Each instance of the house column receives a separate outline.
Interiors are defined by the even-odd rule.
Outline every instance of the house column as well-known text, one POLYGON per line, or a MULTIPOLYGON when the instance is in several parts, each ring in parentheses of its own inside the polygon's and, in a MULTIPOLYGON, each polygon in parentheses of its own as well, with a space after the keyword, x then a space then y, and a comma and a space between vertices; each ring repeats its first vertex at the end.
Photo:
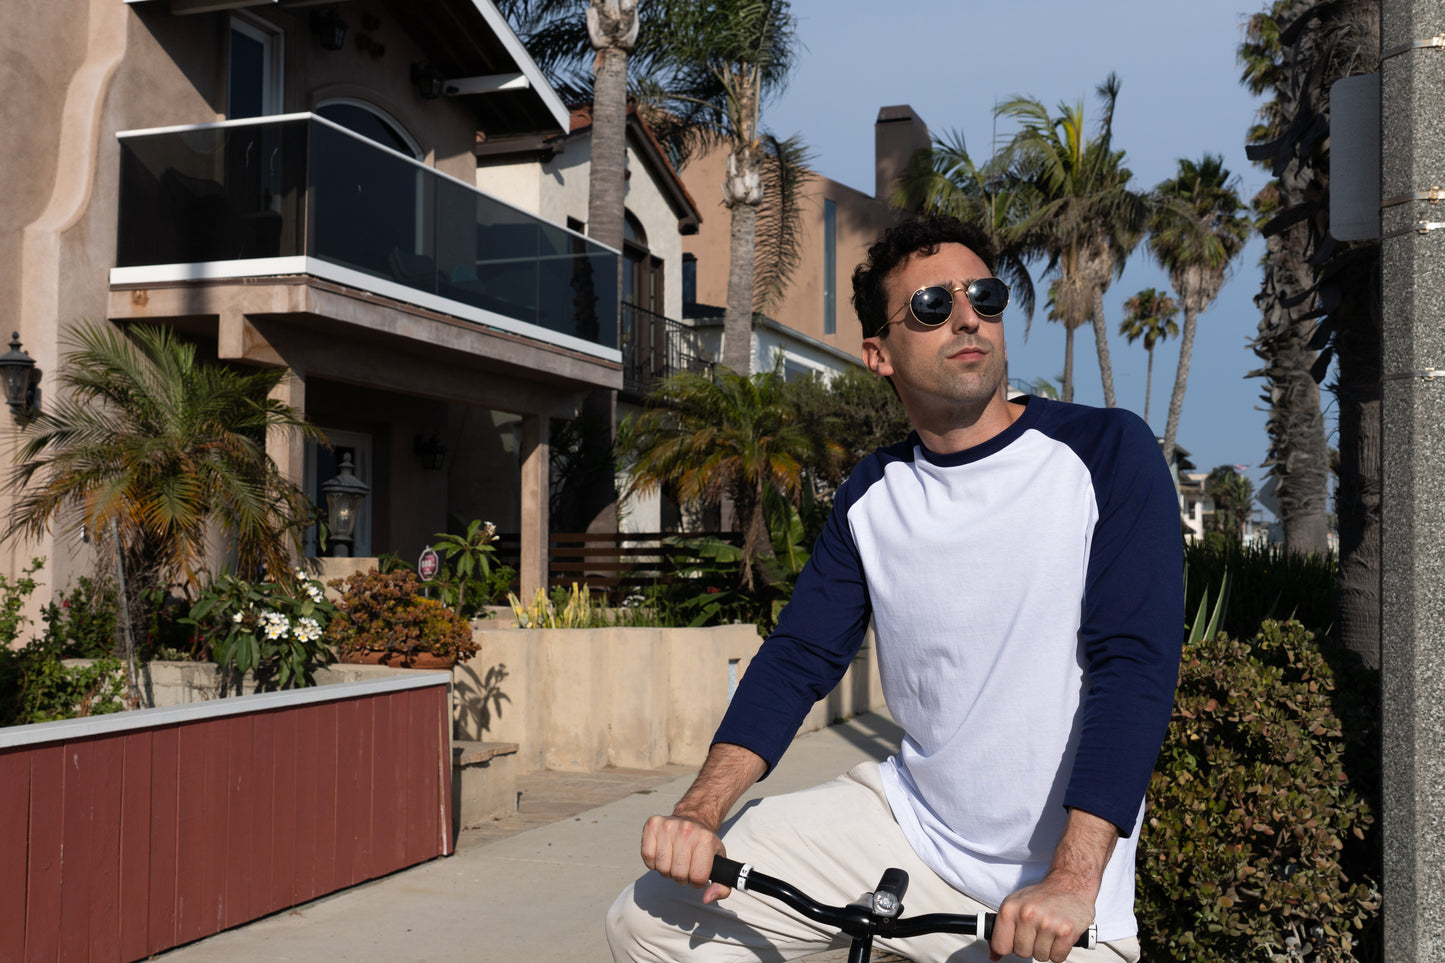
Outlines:
MULTIPOLYGON (((268 429, 266 441, 266 453, 277 466, 282 476, 300 487, 304 484, 305 452, 305 440, 299 431, 286 431, 275 427, 268 429)), ((292 408, 301 415, 305 413, 305 376, 303 371, 294 367, 287 367, 286 375, 271 391, 268 397, 292 408)))
POLYGON ((548 580, 549 491, 550 473, 549 460, 550 452, 547 437, 548 416, 541 414, 527 414, 522 419, 521 451, 520 560, 519 567, 520 597, 528 603, 539 589, 545 593, 548 580))

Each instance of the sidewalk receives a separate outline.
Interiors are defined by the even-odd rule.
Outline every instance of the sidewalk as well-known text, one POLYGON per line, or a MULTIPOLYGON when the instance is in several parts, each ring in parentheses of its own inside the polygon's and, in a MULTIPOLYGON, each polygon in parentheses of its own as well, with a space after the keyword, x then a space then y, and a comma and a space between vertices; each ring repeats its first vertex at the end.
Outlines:
MULTIPOLYGON (((155 957, 165 963, 243 963, 355 961, 529 961, 533 963, 605 963, 610 959, 601 929, 603 916, 618 892, 642 871, 637 849, 642 824, 650 814, 667 811, 692 780, 692 769, 673 767, 656 771, 617 770, 594 773, 534 773, 519 779, 520 813, 461 836, 454 856, 435 860, 155 957)), ((763 787, 768 795, 791 791, 829 779, 866 759, 882 759, 896 750, 900 731, 886 716, 869 714, 798 738, 763 787)), ((821 963, 835 954, 813 958, 821 963)))

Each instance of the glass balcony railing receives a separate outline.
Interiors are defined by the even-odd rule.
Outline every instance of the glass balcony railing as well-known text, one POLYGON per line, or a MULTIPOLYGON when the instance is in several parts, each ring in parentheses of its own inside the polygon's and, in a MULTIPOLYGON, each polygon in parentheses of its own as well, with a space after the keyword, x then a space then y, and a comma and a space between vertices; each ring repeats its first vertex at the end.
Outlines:
MULTIPOLYGON (((117 266, 123 268, 227 261, 234 277, 238 261, 303 257, 333 266, 349 281, 357 274, 378 280, 377 293, 391 294, 400 287, 613 349, 618 347, 617 253, 577 233, 525 213, 437 171, 311 114, 122 134, 117 266)), ((257 265, 257 273, 278 274, 274 266, 257 265)))

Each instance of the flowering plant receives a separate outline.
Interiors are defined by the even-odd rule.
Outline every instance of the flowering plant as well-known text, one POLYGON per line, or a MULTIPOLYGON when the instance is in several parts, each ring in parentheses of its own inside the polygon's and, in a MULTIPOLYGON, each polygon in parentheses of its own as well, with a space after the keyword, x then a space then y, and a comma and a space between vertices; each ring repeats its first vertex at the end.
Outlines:
POLYGON ((219 575, 201 594, 185 621, 212 632, 211 650, 214 661, 224 668, 231 667, 241 673, 255 671, 261 676, 273 676, 279 689, 312 685, 314 668, 335 660, 324 640, 325 629, 337 609, 326 597, 322 583, 298 569, 290 579, 255 584, 230 575, 219 575))
POLYGON ((336 614, 327 628, 326 637, 342 656, 363 652, 393 653, 399 664, 405 665, 417 654, 425 653, 463 662, 476 653, 478 647, 473 639, 469 623, 439 601, 421 596, 422 584, 415 574, 405 569, 383 573, 374 569, 329 583, 342 592, 336 614))

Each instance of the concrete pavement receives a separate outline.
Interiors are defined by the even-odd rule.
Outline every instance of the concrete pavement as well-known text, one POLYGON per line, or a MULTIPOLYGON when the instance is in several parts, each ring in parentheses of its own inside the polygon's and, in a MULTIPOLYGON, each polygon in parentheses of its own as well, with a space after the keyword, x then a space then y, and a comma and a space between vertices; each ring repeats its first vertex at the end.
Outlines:
MULTIPOLYGON (((625 795, 581 812, 566 805, 566 794, 553 793, 552 810, 531 816, 534 825, 495 826, 460 841, 456 853, 155 957, 167 963, 269 963, 273 961, 529 961, 533 963, 606 963, 610 958, 602 931, 602 917, 619 891, 643 870, 637 851, 641 826, 652 813, 669 810, 691 781, 692 771, 674 770, 625 774, 621 782, 577 775, 579 792, 625 795)), ((864 714, 844 723, 800 736, 762 788, 768 795, 791 791, 830 779, 866 759, 881 760, 896 750, 901 731, 884 715, 864 714)), ((528 789, 523 788, 521 810, 529 811, 528 789)))

